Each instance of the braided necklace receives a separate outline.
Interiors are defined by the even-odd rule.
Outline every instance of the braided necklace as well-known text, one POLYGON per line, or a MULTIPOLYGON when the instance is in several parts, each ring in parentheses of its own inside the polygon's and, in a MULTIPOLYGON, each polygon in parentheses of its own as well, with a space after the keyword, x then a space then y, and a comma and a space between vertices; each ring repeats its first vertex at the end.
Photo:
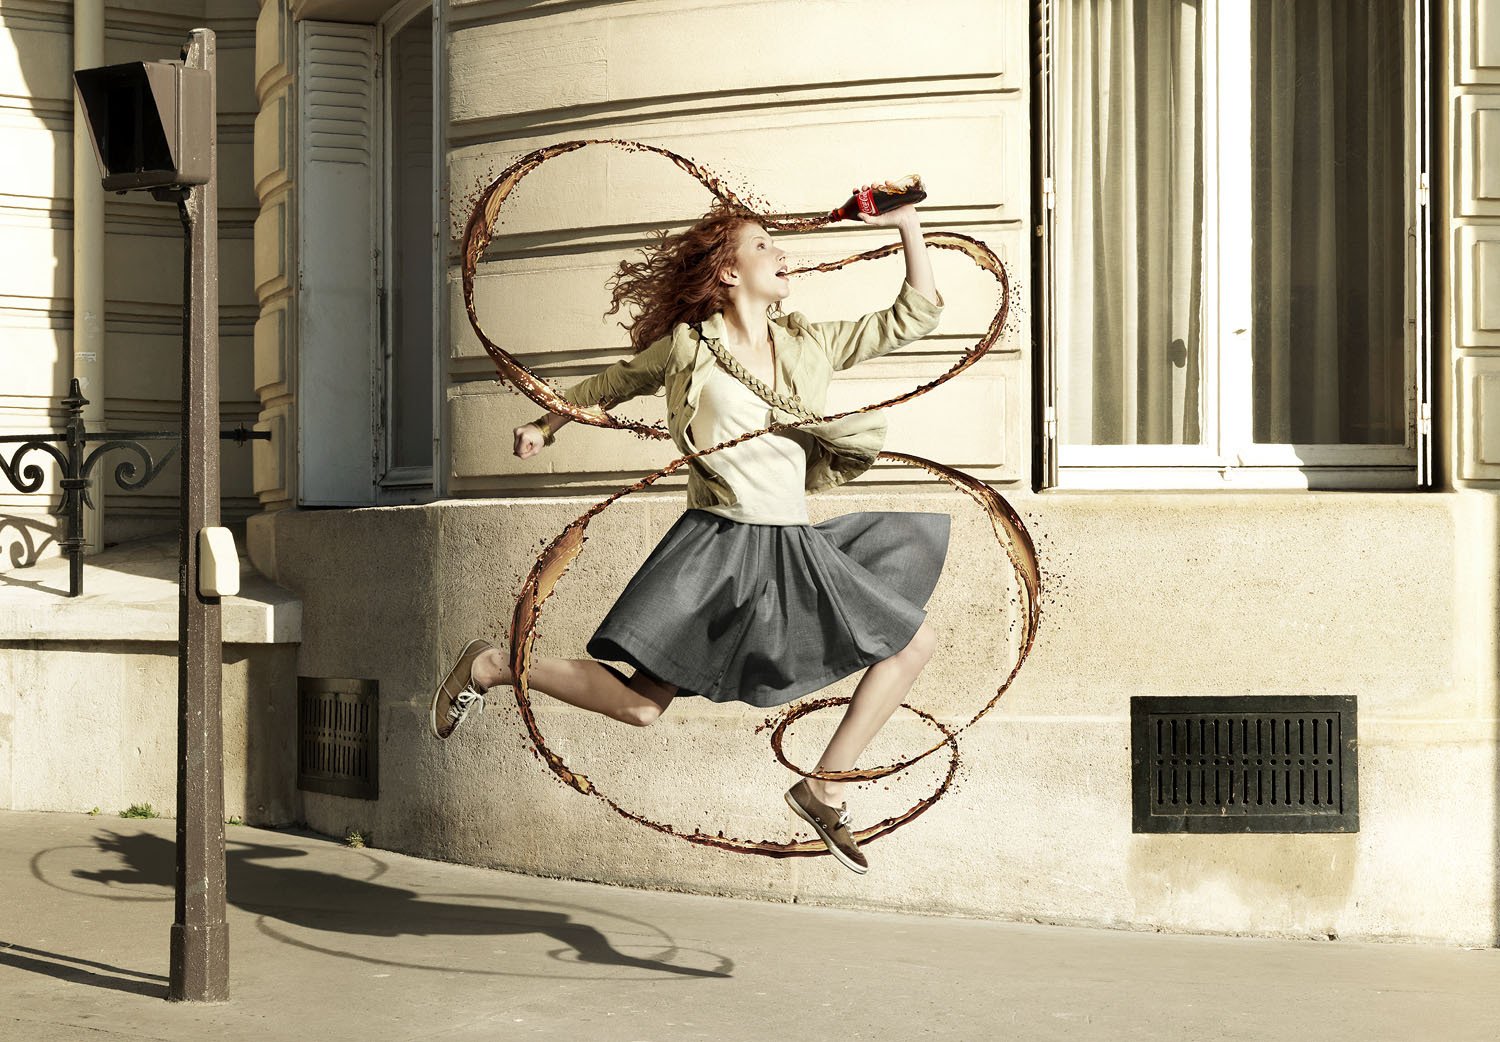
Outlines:
POLYGON ((772 389, 743 366, 717 339, 705 337, 700 326, 696 324, 691 326, 701 342, 708 346, 726 370, 766 402, 796 416, 801 420, 816 419, 820 415, 807 409, 795 393, 790 394, 772 389))

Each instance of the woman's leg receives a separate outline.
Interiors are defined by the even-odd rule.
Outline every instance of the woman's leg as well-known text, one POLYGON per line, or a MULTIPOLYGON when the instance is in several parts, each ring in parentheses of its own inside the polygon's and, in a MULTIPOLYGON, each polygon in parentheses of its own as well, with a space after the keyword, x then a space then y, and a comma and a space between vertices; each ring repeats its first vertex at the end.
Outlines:
MULTIPOLYGON (((858 758, 906 697, 916 678, 931 657, 936 646, 935 632, 924 619, 912 639, 902 651, 868 668, 858 684, 843 718, 816 766, 817 771, 841 771, 855 768, 858 758)), ((843 792, 846 782, 826 782, 808 778, 808 785, 813 795, 824 803, 837 807, 844 799, 843 792)))
MULTIPOLYGON (((528 689, 537 690, 569 704, 637 726, 645 726, 654 722, 667 708, 675 696, 678 686, 662 681, 656 681, 639 670, 627 681, 617 672, 593 659, 538 658, 533 661, 529 673, 528 689)), ((476 660, 473 670, 474 681, 483 689, 515 682, 506 658, 498 649, 485 652, 476 660)))

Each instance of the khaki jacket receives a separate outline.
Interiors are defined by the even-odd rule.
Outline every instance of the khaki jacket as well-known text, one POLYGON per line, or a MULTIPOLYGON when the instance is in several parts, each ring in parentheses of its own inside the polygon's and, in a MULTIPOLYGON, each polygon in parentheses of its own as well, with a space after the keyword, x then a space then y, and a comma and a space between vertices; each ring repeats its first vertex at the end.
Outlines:
MULTIPOLYGON (((770 319, 770 329, 775 349, 778 390, 797 394, 803 406, 818 415, 826 414, 827 391, 833 372, 879 356, 926 336, 937 327, 942 309, 905 282, 892 306, 851 321, 810 322, 798 311, 770 319)), ((637 354, 559 392, 568 402, 586 409, 602 404, 607 408, 666 386, 668 432, 683 455, 709 446, 693 446, 688 433, 702 387, 716 358, 687 323, 678 323, 674 329, 637 354)), ((809 454, 805 487, 810 495, 847 482, 869 468, 884 445, 888 423, 880 410, 801 427, 815 438, 809 454)), ((734 504, 736 496, 712 468, 713 455, 689 461, 687 508, 734 504)), ((701 323, 704 338, 722 340, 725 322, 720 312, 701 323)), ((789 423, 802 418, 771 405, 772 422, 789 423)))

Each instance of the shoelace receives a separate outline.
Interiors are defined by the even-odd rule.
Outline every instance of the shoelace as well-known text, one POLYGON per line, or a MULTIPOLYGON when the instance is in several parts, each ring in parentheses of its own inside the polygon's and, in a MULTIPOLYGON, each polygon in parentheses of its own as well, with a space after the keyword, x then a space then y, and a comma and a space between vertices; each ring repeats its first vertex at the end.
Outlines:
POLYGON ((448 713, 449 718, 456 723, 464 719, 470 711, 475 710, 482 712, 484 705, 484 694, 476 690, 472 686, 466 688, 455 696, 448 713))
POLYGON ((837 826, 842 827, 849 827, 851 820, 846 806, 841 806, 839 810, 839 815, 837 821, 837 826))

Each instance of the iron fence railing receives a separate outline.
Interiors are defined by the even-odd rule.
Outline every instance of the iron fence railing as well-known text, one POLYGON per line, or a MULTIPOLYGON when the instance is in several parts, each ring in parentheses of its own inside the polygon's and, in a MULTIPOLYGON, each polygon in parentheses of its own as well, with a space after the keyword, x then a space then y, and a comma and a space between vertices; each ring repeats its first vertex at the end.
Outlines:
MULTIPOLYGON (((83 537, 83 509, 95 507, 88 492, 94 466, 109 452, 122 451, 135 455, 117 462, 112 476, 119 489, 137 492, 157 477, 179 449, 183 435, 177 431, 87 431, 82 412, 88 401, 82 395, 78 379, 71 380, 69 396, 62 401, 67 411, 64 431, 0 436, 0 445, 17 445, 8 455, 0 446, 0 470, 13 487, 24 494, 39 491, 47 474, 38 462, 21 462, 29 453, 40 452, 56 461, 61 475, 62 503, 57 513, 66 521, 66 533, 58 546, 69 561, 69 597, 82 593, 83 537), (157 459, 144 442, 171 442, 157 459)), ((220 432, 220 438, 242 444, 254 440, 269 440, 272 432, 251 430, 242 425, 220 432)))

